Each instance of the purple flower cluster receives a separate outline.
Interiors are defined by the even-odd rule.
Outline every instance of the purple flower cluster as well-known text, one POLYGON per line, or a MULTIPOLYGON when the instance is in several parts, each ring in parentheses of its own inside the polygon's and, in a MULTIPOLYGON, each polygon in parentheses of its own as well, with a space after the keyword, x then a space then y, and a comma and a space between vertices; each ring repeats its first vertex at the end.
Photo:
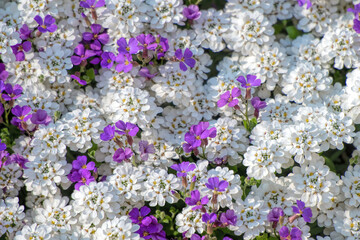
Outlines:
POLYGON ((186 143, 183 144, 183 148, 186 153, 190 153, 190 152, 194 151, 195 154, 199 154, 197 148, 200 147, 206 147, 208 143, 207 138, 212 138, 216 137, 216 131, 217 131, 215 127, 208 129, 209 125, 209 122, 200 122, 199 124, 191 126, 190 131, 185 134, 185 139, 186 143))
POLYGON ((360 4, 357 4, 353 7, 355 8, 348 8, 348 10, 346 11, 354 13, 355 17, 353 21, 353 28, 356 32, 360 34, 360 18, 359 20, 360 12, 360 4))
POLYGON ((139 224, 140 228, 137 232, 140 236, 140 237, 144 239, 165 240, 167 240, 165 230, 164 232, 163 227, 153 215, 147 215, 149 214, 151 210, 146 205, 139 210, 138 208, 134 208, 129 212, 129 216, 132 221, 135 224, 139 224))
MULTIPOLYGON (((3 166, 11 165, 10 164, 14 163, 18 164, 21 168, 25 169, 27 168, 25 165, 27 161, 29 160, 19 154, 17 154, 15 153, 10 155, 8 151, 6 151, 7 147, 5 143, 4 144, 0 138, 0 171, 3 166)), ((6 189, 3 189, 4 192, 6 192, 6 189)))
POLYGON ((72 162, 72 169, 68 176, 68 179, 72 182, 76 183, 75 185, 75 189, 79 191, 80 186, 87 184, 85 185, 87 185, 91 182, 95 181, 95 177, 97 174, 97 168, 95 167, 95 163, 91 161, 87 163, 87 157, 85 156, 78 156, 77 159, 72 162))

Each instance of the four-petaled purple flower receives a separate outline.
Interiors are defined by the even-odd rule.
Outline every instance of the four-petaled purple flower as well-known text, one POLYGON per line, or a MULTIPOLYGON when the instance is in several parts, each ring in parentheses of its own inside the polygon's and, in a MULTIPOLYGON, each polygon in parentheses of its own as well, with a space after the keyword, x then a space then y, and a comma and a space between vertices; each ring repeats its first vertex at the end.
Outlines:
POLYGON ((200 209, 209 202, 209 198, 206 196, 205 195, 202 199, 200 196, 200 192, 197 190, 195 190, 191 192, 191 197, 187 197, 185 200, 185 203, 190 206, 195 206, 191 209, 194 210, 200 209))
POLYGON ((134 208, 129 212, 129 216, 133 223, 137 224, 141 224, 143 220, 151 211, 150 207, 144 206, 139 210, 138 208, 134 208))
POLYGON ((136 136, 136 135, 139 130, 139 129, 136 124, 133 124, 129 122, 126 122, 126 123, 120 120, 116 122, 115 125, 119 130, 115 130, 118 134, 123 135, 125 134, 131 136, 136 136))
POLYGON ((126 149, 120 148, 116 150, 113 156, 113 160, 116 162, 120 163, 125 160, 129 160, 132 157, 133 153, 131 149, 129 148, 124 148, 126 149))
POLYGON ((212 177, 208 179, 208 183, 205 183, 205 184, 207 188, 215 191, 216 192, 221 192, 225 191, 229 184, 228 182, 224 180, 221 181, 220 182, 218 177, 212 177))
POLYGON ((156 50, 157 55, 157 59, 160 59, 164 57, 166 52, 169 50, 169 46, 168 39, 160 36, 159 34, 157 40, 159 42, 158 47, 156 50))
MULTIPOLYGON (((8 73, 5 69, 5 65, 2 63, 0 63, 0 84, 2 84, 2 86, 4 85, 4 81, 8 78, 8 73)), ((2 92, 3 88, 3 87, 0 87, 0 93, 2 92)))
POLYGON ((190 49, 186 48, 183 55, 182 49, 177 49, 175 52, 175 56, 180 62, 180 68, 182 71, 186 71, 188 65, 191 69, 192 68, 195 66, 196 62, 196 60, 192 58, 193 56, 193 54, 190 49))
POLYGON ((143 52, 143 58, 147 58, 148 56, 148 50, 156 50, 157 46, 156 39, 152 34, 146 34, 148 35, 142 34, 140 34, 140 35, 136 37, 137 41, 138 41, 140 50, 144 51, 143 52))
POLYGON ((267 216, 267 219, 268 221, 273 223, 273 228, 277 228, 276 227, 278 223, 278 222, 282 222, 282 219, 284 215, 284 212, 282 208, 276 207, 272 209, 267 216))
POLYGON ((19 85, 18 84, 14 85, 14 87, 9 83, 4 85, 4 91, 2 95, 2 98, 6 101, 10 101, 16 99, 20 97, 23 91, 23 88, 19 85))
POLYGON ((191 126, 190 131, 185 134, 185 139, 186 143, 183 144, 183 147, 184 151, 188 153, 192 151, 198 147, 202 144, 202 140, 206 140, 208 137, 213 138, 216 136, 216 128, 214 127, 210 129, 206 129, 209 127, 209 122, 201 122, 197 125, 195 125, 191 126))
POLYGON ((80 6, 84 8, 88 8, 93 9, 101 7, 105 5, 105 0, 85 0, 87 1, 82 1, 80 2, 80 6))
POLYGON ((247 74, 249 75, 246 76, 246 80, 244 76, 239 76, 237 79, 237 81, 241 83, 241 87, 246 88, 256 87, 261 85, 261 80, 259 79, 254 75, 247 74))
MULTIPOLYGON (((98 24, 92 24, 91 27, 92 33, 88 32, 83 33, 83 38, 85 41, 89 41, 89 42, 93 40, 97 45, 102 44, 104 45, 108 43, 109 39, 109 35, 106 33, 105 32, 101 33, 102 26, 98 24)), ((100 49, 95 49, 98 50, 100 49)))
POLYGON ((283 226, 279 231, 280 239, 283 240, 299 240, 303 239, 301 237, 302 233, 301 230, 295 227, 292 228, 290 232, 287 226, 283 226))
POLYGON ((146 80, 150 80, 151 79, 155 76, 157 75, 157 73, 153 74, 151 74, 150 70, 146 67, 144 67, 140 69, 138 73, 141 76, 146 78, 146 80))
POLYGON ((26 39, 30 38, 32 32, 27 25, 28 24, 23 24, 23 25, 19 30, 20 38, 23 40, 28 40, 26 39))
POLYGON ((237 215, 236 217, 235 212, 236 211, 228 209, 230 210, 225 211, 227 212, 221 214, 220 217, 220 221, 224 227, 225 226, 231 225, 235 226, 237 222, 237 215))
POLYGON ((50 116, 49 116, 45 110, 39 109, 34 113, 33 112, 31 119, 30 119, 33 124, 42 124, 47 126, 51 121, 52 120, 50 116))
POLYGON ((110 69, 113 65, 113 61, 115 61, 116 57, 112 52, 103 52, 101 56, 102 60, 100 63, 101 67, 110 69))
POLYGON ((80 44, 75 47, 74 52, 76 55, 71 56, 71 60, 74 66, 75 65, 79 65, 86 61, 88 58, 96 55, 96 53, 94 50, 86 49, 84 45, 82 44, 80 44))
POLYGON ((298 0, 298 3, 300 7, 301 7, 306 4, 307 4, 307 9, 309 9, 312 5, 312 4, 311 0, 298 0))
POLYGON ((257 118, 259 117, 259 110, 265 108, 267 105, 265 101, 261 101, 259 97, 254 97, 251 99, 251 103, 254 108, 255 108, 254 116, 257 118))
POLYGON ((103 141, 108 141, 114 138, 115 134, 115 126, 109 125, 104 128, 104 132, 101 134, 100 135, 100 139, 103 141))
POLYGON ((354 4, 354 8, 348 8, 347 11, 350 12, 354 13, 355 17, 355 19, 360 20, 359 18, 360 16, 360 4, 356 4, 355 6, 354 4))
POLYGON ((31 108, 28 106, 21 106, 17 105, 11 109, 11 111, 14 116, 11 121, 11 124, 18 127, 20 130, 24 130, 24 125, 27 120, 31 118, 32 115, 28 113, 32 112, 31 111, 31 108))
POLYGON ((117 41, 117 45, 120 47, 117 49, 119 53, 126 54, 136 54, 138 53, 140 49, 138 45, 138 41, 134 38, 130 38, 128 44, 126 40, 126 39, 122 37, 117 41))
POLYGON ((84 171, 80 172, 74 171, 72 177, 73 177, 72 180, 76 180, 72 182, 78 182, 75 185, 75 189, 78 190, 83 185, 89 185, 89 183, 95 181, 95 179, 92 175, 90 171, 84 171))
MULTIPOLYGON (((200 236, 197 234, 193 234, 190 239, 191 240, 205 240, 207 236, 200 236)), ((184 239, 186 239, 184 235, 183 238, 184 239)))
POLYGON ((115 68, 117 72, 126 72, 124 73, 131 71, 133 67, 132 60, 132 55, 130 54, 125 54, 119 53, 116 58, 116 62, 118 63, 116 67, 115 68))
POLYGON ((141 141, 140 140, 139 145, 140 156, 143 161, 147 161, 149 156, 147 155, 151 154, 154 154, 155 152, 155 148, 153 144, 150 144, 146 141, 141 141))
POLYGON ((80 85, 87 85, 87 82, 85 80, 79 79, 81 78, 75 75, 71 75, 71 78, 75 79, 80 85))
POLYGON ((294 214, 301 216, 302 216, 305 222, 311 222, 312 212, 311 208, 307 207, 306 209, 305 207, 305 203, 299 200, 297 200, 297 206, 292 206, 292 207, 294 214))
MULTIPOLYGON (((7 148, 5 143, 2 143, 2 141, 0 138, 0 151, 6 150, 6 148, 7 148)), ((1 162, 1 158, 0 160, 1 162)))
POLYGON ((16 60, 17 61, 24 61, 25 59, 25 53, 23 52, 29 52, 31 50, 32 44, 30 41, 26 41, 20 44, 17 44, 13 46, 11 46, 14 56, 15 54, 16 60))
POLYGON ((212 214, 204 213, 202 216, 203 223, 204 222, 208 224, 210 223, 214 223, 216 221, 217 217, 216 213, 210 213, 212 214))
POLYGON ((184 17, 188 19, 189 20, 196 20, 200 18, 201 14, 200 10, 199 12, 199 7, 197 5, 193 5, 193 4, 186 7, 183 9, 183 13, 184 17))
POLYGON ((28 161, 29 163, 28 159, 27 159, 19 154, 13 154, 7 159, 11 162, 17 163, 21 168, 27 169, 27 167, 25 165, 28 161))
POLYGON ((38 30, 42 33, 50 32, 54 32, 57 30, 57 26, 55 23, 55 19, 50 15, 46 15, 44 19, 44 20, 38 15, 34 17, 34 19, 39 25, 38 30))
POLYGON ((229 90, 220 96, 220 100, 218 100, 217 105, 220 108, 228 104, 229 107, 233 107, 237 105, 239 101, 240 100, 236 99, 237 97, 241 95, 241 90, 235 87, 234 87, 231 92, 231 94, 229 90))
POLYGON ((77 159, 72 162, 72 168, 80 173, 84 171, 92 171, 92 170, 96 172, 96 170, 95 163, 91 161, 92 162, 87 163, 87 157, 85 156, 78 156, 77 159))
POLYGON ((355 32, 360 34, 360 20, 356 19, 354 19, 353 22, 353 28, 355 31, 355 32))
POLYGON ((170 167, 176 171, 177 171, 177 176, 180 177, 185 177, 187 176, 187 172, 193 171, 196 167, 197 166, 193 163, 190 164, 189 162, 183 162, 179 164, 175 164, 170 167))

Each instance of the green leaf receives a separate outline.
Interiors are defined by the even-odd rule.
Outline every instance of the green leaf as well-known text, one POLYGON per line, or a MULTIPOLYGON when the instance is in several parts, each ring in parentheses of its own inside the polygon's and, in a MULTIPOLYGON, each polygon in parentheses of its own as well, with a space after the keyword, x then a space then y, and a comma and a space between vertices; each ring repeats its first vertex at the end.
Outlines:
POLYGON ((324 156, 325 160, 325 164, 330 168, 330 170, 336 173, 336 168, 332 160, 327 157, 324 156))
POLYGON ((54 114, 54 122, 55 122, 60 119, 61 115, 62 115, 60 111, 55 111, 54 114))
POLYGON ((276 35, 280 33, 284 30, 285 26, 282 24, 280 23, 276 23, 278 24, 274 24, 273 27, 275 31, 274 35, 275 34, 276 35))
POLYGON ((94 80, 95 78, 95 73, 93 68, 89 69, 86 71, 86 76, 90 77, 89 78, 89 80, 94 80))
POLYGON ((294 39, 299 36, 303 34, 294 26, 289 26, 285 28, 287 29, 286 30, 288 34, 291 39, 294 39))
POLYGON ((21 134, 20 130, 15 126, 13 125, 11 125, 7 128, 2 128, 0 131, 0 139, 1 139, 3 143, 5 143, 7 147, 7 151, 10 153, 13 153, 12 148, 13 145, 14 147, 15 141, 21 134))
POLYGON ((247 120, 243 120, 243 124, 245 128, 248 132, 251 132, 250 127, 250 125, 248 121, 247 120))
POLYGON ((250 122, 250 128, 251 130, 249 131, 253 131, 252 130, 257 124, 257 120, 255 117, 251 119, 250 122))

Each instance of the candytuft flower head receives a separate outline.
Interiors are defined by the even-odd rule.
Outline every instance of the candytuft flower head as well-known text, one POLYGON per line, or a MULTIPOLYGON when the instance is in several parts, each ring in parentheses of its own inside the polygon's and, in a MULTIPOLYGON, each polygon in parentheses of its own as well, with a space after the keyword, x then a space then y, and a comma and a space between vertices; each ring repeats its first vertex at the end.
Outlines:
POLYGON ((220 108, 228 104, 229 107, 233 107, 239 103, 239 100, 237 99, 236 98, 241 95, 241 90, 235 87, 231 90, 231 94, 230 91, 225 92, 225 93, 220 96, 220 100, 218 100, 217 105, 220 108))
POLYGON ((38 29, 41 33, 51 32, 55 32, 57 30, 57 26, 55 23, 55 19, 50 15, 46 15, 44 19, 44 20, 38 15, 34 17, 34 20, 39 24, 38 29))
POLYGON ((201 14, 200 10, 199 12, 199 7, 197 5, 193 5, 193 4, 186 7, 183 9, 183 13, 184 17, 188 19, 189 20, 196 20, 200 18, 201 14))
POLYGON ((186 71, 188 65, 191 69, 192 68, 195 66, 196 62, 196 60, 192 58, 193 54, 190 49, 186 48, 183 55, 182 49, 177 49, 175 52, 175 56, 180 62, 180 68, 182 71, 186 71))

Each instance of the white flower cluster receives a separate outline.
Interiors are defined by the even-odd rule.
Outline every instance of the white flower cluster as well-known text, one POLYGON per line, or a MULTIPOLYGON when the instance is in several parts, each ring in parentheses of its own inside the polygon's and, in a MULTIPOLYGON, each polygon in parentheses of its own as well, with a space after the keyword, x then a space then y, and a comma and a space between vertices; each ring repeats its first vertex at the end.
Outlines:
MULTIPOLYGON (((233 234, 248 240, 266 232, 270 234, 273 230, 266 216, 275 207, 281 207, 288 216, 292 214, 292 207, 299 199, 312 209, 312 221, 324 229, 321 239, 360 239, 360 162, 337 169, 332 163, 360 157, 360 36, 354 29, 354 14, 347 11, 360 1, 311 0, 313 6, 299 6, 296 0, 227 0, 223 9, 203 9, 201 3, 198 19, 187 19, 185 12, 189 0, 58 0, 2 0, 0 4, 0 57, 8 76, 0 72, 0 125, 8 128, 10 109, 17 105, 30 107, 33 115, 42 109, 52 118, 49 124, 33 124, 30 119, 20 125, 29 127, 8 145, 8 150, 27 158, 23 166, 0 153, 0 237, 4 234, 10 239, 144 239, 143 226, 130 220, 129 211, 149 205, 153 209, 167 208, 190 197, 192 191, 198 190, 201 198, 209 198, 200 210, 186 204, 171 220, 178 233, 189 239, 194 234, 210 233, 209 223, 203 222, 204 214, 228 209, 234 212, 236 223, 227 225, 233 234), (161 37, 168 40, 163 59, 150 61, 144 52, 133 56, 131 71, 118 73, 114 66, 107 68, 96 62, 88 75, 89 66, 73 64, 73 56, 86 57, 75 48, 79 42, 95 52, 90 61, 105 61, 102 52, 120 53, 118 40, 135 38, 144 33, 153 35, 160 47, 161 37), (198 133, 193 141, 201 140, 202 148, 186 154, 182 148, 186 133, 199 122, 207 122, 216 129, 216 136, 207 138, 198 133), (237 107, 218 107, 217 103, 224 93, 235 88, 240 90, 237 107), (48 14, 54 18, 57 29, 53 32, 40 33, 34 17, 38 14, 43 20, 48 14), (22 43, 23 24, 34 30, 30 52, 18 47, 14 50, 12 46, 22 43), (196 64, 185 71, 179 66, 179 60, 186 63, 188 55, 174 61, 178 49, 189 49, 196 64), (88 182, 86 163, 74 172, 76 156, 86 155, 89 162, 95 163, 90 173, 93 181, 88 182), (5 84, 20 84, 22 95, 5 102, 5 84), (130 136, 128 129, 123 131, 116 124, 119 120, 136 124, 140 129, 136 136, 130 136), (237 80, 239 76, 255 75, 261 82, 261 86, 245 86, 237 80), (82 39, 88 34, 98 40, 101 34, 108 34, 109 40, 99 48, 82 39), (171 167, 174 163, 192 161, 196 168, 175 172, 171 167), (250 99, 257 95, 268 105, 257 114, 250 99), (118 128, 108 142, 100 139, 109 124, 118 128), (79 72, 86 73, 88 87, 82 86, 73 80, 79 72), (207 187, 214 178, 228 184, 224 190, 207 187), (16 62, 15 51, 22 51, 26 60, 16 62), (91 24, 101 24, 102 33, 93 31, 91 24), (74 189, 71 178, 78 178, 79 189, 74 189), (146 60, 149 76, 142 74, 146 60), (301 32, 299 36, 293 36, 294 26, 301 32), (257 184, 246 185, 250 178, 257 184), (125 150, 131 150, 133 155, 128 156, 125 150), (126 160, 115 161, 116 156, 126 160)), ((304 220, 300 218, 288 224, 302 230, 302 239, 313 239, 304 220)), ((158 50, 148 52, 155 59, 158 50)), ((6 136, 2 129, 0 136, 6 136)))

